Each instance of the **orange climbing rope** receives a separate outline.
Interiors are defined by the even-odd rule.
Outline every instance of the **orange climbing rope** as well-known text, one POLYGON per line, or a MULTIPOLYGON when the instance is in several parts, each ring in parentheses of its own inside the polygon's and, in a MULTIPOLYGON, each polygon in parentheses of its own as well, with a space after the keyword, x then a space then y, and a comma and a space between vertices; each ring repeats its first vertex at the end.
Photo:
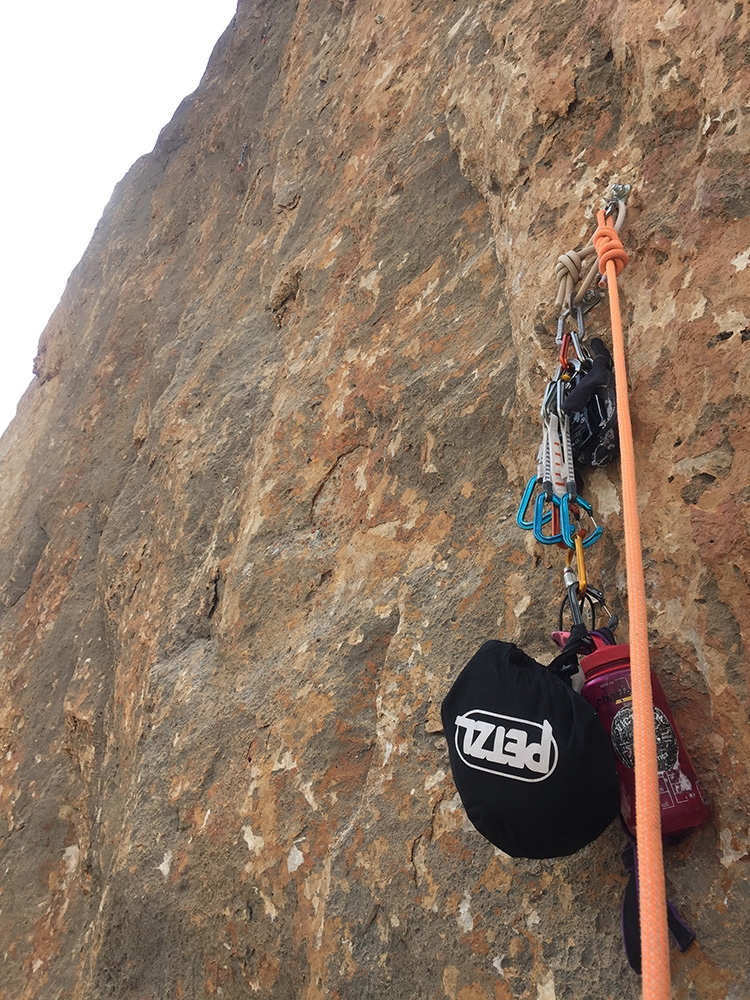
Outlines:
POLYGON ((606 276, 611 317, 621 462, 627 583, 630 626, 629 630, 634 740, 637 853, 638 857, 643 1000, 667 1000, 671 997, 666 895, 662 847, 657 758, 649 658, 646 601, 635 471, 633 436, 629 409, 624 341, 616 279, 629 260, 615 229, 607 224, 605 212, 601 210, 598 214, 598 228, 593 239, 599 259, 599 270, 606 276))

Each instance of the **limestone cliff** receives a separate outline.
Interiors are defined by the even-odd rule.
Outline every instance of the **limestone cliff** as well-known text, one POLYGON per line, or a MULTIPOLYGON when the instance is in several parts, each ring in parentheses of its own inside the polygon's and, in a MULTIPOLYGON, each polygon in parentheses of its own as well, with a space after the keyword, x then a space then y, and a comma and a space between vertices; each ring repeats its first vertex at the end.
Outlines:
MULTIPOLYGON (((542 551, 513 522, 522 488, 534 468, 541 390, 554 369, 554 261, 591 234, 594 210, 613 180, 634 185, 624 239, 632 261, 623 278, 654 661, 713 806, 712 822, 666 854, 670 894, 698 932, 698 943, 672 963, 676 1000, 741 1000, 750 996, 748 689, 743 627, 748 618, 748 390, 750 238, 748 2, 452 0, 242 0, 197 89, 117 189, 40 342, 35 379, 2 443, 0 619, 4 700, 0 712, 0 998, 168 998, 598 1000, 639 996, 619 941, 622 834, 614 827, 582 853, 563 861, 527 862, 504 858, 469 827, 455 793, 435 710, 458 670, 486 637, 513 639, 546 662, 561 584, 559 551, 542 551)), ((587 489, 607 532, 588 558, 590 574, 626 612, 617 466, 589 476, 587 489)), ((590 323, 607 338, 603 306, 590 323)))

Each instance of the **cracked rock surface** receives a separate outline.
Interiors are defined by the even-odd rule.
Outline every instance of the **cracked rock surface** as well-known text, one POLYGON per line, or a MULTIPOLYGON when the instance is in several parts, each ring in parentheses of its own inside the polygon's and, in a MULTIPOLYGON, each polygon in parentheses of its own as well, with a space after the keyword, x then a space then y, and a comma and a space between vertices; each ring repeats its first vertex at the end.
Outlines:
MULTIPOLYGON (((514 522, 521 491, 535 468, 541 394, 556 365, 556 257, 588 240, 599 201, 613 181, 633 185, 623 239, 632 260, 622 279, 654 664, 714 809, 709 824, 665 852, 669 894, 699 938, 672 966, 675 1000, 743 1000, 750 995, 750 801, 747 662, 750 292, 748 3, 479 0, 396 0, 381 6, 349 0, 241 0, 197 91, 183 102, 156 145, 122 180, 40 341, 33 382, 0 446, 0 669, 4 694, 0 708, 0 999, 266 997, 270 1000, 620 1000, 641 995, 619 943, 623 837, 615 826, 572 859, 512 861, 483 840, 466 821, 453 784, 437 709, 456 674, 485 638, 508 638, 547 663, 562 585, 562 553, 537 546, 514 522)), ((588 555, 589 577, 627 619, 618 464, 586 475, 586 490, 606 534, 588 555)), ((591 332, 609 341, 605 305, 588 314, 591 332)))

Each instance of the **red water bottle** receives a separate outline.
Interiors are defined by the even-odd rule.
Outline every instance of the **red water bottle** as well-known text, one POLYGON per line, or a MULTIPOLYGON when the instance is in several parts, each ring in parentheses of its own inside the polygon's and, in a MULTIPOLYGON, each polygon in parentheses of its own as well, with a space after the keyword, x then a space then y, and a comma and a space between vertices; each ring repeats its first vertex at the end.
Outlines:
MULTIPOLYGON (((609 733, 616 756, 616 764, 620 780, 622 816, 631 833, 635 836, 635 793, 632 702, 629 645, 601 645, 597 642, 597 650, 581 659, 580 664, 585 676, 582 694, 597 712, 604 727, 609 733)), ((652 670, 651 675, 654 708, 662 831, 663 836, 682 835, 707 820, 710 810, 658 679, 652 670)))

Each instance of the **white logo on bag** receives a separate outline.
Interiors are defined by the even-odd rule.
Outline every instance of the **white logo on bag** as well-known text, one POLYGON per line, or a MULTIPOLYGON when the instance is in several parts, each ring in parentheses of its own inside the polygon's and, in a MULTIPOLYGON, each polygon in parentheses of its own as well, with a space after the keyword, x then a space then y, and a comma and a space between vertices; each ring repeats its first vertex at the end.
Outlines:
POLYGON ((467 766, 522 781, 542 781, 555 770, 558 758, 558 750, 551 725, 546 719, 541 723, 510 717, 476 709, 456 718, 455 745, 460 757, 467 766))

